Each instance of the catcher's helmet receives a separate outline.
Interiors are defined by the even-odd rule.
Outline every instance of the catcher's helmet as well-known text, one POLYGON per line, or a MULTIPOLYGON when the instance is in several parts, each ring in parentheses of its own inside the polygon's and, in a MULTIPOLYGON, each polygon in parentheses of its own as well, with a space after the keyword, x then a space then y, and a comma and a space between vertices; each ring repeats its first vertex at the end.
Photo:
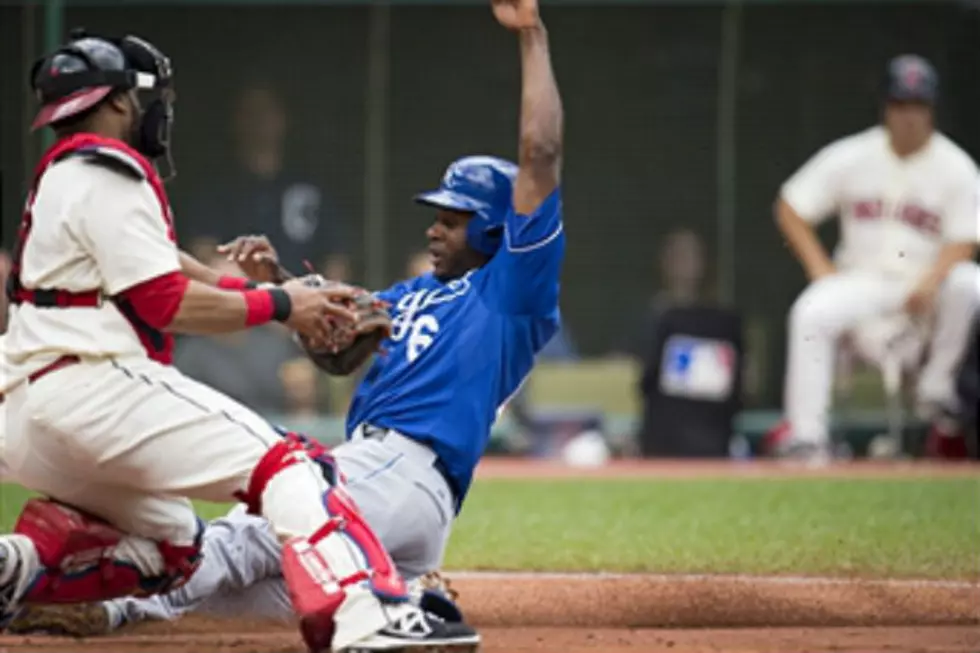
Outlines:
POLYGON ((169 59, 158 49, 146 41, 134 36, 111 38, 87 35, 83 29, 71 31, 69 42, 35 62, 31 72, 31 86, 42 106, 32 125, 32 130, 47 126, 57 127, 59 123, 95 108, 115 91, 137 90, 142 113, 134 126, 131 145, 151 159, 168 156, 173 118, 173 72, 169 59))
POLYGON ((938 95, 938 76, 932 64, 924 58, 917 55, 908 54, 895 57, 889 62, 886 73, 885 88, 885 96, 888 101, 903 102, 919 102, 931 105, 936 102, 938 95))
POLYGON ((473 217, 467 226, 467 242, 471 248, 489 256, 494 255, 500 246, 505 218, 512 205, 513 184, 519 167, 510 161, 490 156, 467 156, 453 162, 447 169, 438 189, 416 195, 415 200, 420 203, 440 208, 473 213, 473 217))

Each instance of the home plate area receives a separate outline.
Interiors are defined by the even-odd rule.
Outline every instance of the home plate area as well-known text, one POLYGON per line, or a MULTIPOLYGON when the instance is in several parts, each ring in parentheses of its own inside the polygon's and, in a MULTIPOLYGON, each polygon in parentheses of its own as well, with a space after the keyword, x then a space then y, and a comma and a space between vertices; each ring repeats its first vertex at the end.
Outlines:
MULTIPOLYGON (((594 653, 652 652, 819 653, 824 651, 974 653, 980 650, 980 585, 972 582, 859 580, 773 577, 467 573, 448 574, 465 612, 482 635, 481 652, 594 653)), ((303 653, 305 649, 295 629, 282 623, 191 616, 175 623, 140 624, 107 637, 80 640, 45 636, 16 637, 0 636, 0 652, 28 650, 37 653, 72 653, 76 652, 133 653, 303 653)), ((446 653, 468 653, 473 649, 451 649, 446 653)), ((410 649, 434 653, 436 648, 410 649)))

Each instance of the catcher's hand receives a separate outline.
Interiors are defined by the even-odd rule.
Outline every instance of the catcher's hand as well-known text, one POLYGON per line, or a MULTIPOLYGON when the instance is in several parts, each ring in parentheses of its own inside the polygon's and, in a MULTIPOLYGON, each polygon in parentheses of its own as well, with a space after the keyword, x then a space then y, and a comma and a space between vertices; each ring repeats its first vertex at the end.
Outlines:
POLYGON ((353 307, 354 300, 365 291, 341 284, 325 284, 321 286, 309 284, 298 279, 284 283, 281 287, 290 297, 292 310, 284 324, 312 342, 330 342, 348 329, 355 329, 360 316, 353 307))
MULTIPOLYGON (((381 348, 381 343, 391 335, 392 321, 384 303, 365 291, 358 289, 354 298, 348 305, 357 318, 355 323, 335 323, 328 338, 317 339, 298 335, 299 342, 315 365, 330 375, 345 376, 352 373, 362 365, 381 348)), ((327 281, 318 275, 310 275, 294 281, 318 287, 343 286, 346 284, 327 281)))

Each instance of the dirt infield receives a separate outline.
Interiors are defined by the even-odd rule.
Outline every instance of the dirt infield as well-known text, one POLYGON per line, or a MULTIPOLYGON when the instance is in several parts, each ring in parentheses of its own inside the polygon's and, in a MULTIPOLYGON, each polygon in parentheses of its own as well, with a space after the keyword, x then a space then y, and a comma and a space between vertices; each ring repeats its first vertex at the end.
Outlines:
MULTIPOLYGON (((484 636, 483 653, 533 652, 538 653, 696 653, 889 652, 980 653, 980 586, 979 582, 693 576, 449 573, 464 610, 484 636)), ((302 653, 304 648, 292 627, 249 620, 224 620, 192 617, 175 624, 148 624, 97 640, 70 640, 47 637, 14 638, 0 636, 0 652, 29 650, 33 653, 218 653, 302 653)), ((805 474, 842 477, 972 476, 980 480, 979 465, 944 465, 859 463, 816 469, 762 463, 693 465, 686 463, 620 463, 593 470, 570 469, 554 465, 527 462, 487 461, 478 471, 478 477, 545 478, 614 475, 618 477, 768 477, 805 474)))
MULTIPOLYGON (((976 653, 980 648, 980 628, 959 626, 953 627, 712 629, 610 629, 588 628, 481 628, 484 642, 481 653, 687 653, 884 653, 908 652, 933 653, 976 653)), ((237 631, 232 634, 225 623, 196 621, 193 625, 184 628, 177 632, 73 642, 48 638, 35 638, 8 645, 0 643, 0 653, 24 650, 39 653, 304 653, 305 649, 294 634, 281 629, 262 632, 237 631), (215 632, 223 628, 227 634, 215 632)))

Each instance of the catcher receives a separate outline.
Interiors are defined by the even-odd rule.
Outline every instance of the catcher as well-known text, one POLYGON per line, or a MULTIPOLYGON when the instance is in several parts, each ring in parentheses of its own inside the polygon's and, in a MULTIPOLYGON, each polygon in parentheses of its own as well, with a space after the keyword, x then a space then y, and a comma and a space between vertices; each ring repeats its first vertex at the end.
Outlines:
MULTIPOLYGON (((560 273, 565 250, 560 181, 563 140, 563 108, 551 66, 547 33, 541 21, 536 0, 492 0, 496 20, 519 35, 522 83, 518 164, 488 156, 467 156, 450 164, 438 189, 418 195, 415 201, 435 209, 435 220, 426 232, 434 270, 373 295, 390 308, 390 323, 376 313, 382 308, 361 298, 361 311, 370 311, 375 328, 348 330, 338 341, 302 340, 313 361, 329 373, 348 373, 380 345, 386 349, 374 357, 355 393, 347 418, 347 441, 331 451, 344 486, 407 582, 440 568, 453 521, 463 505, 498 409, 531 372, 537 354, 558 330, 560 273)), ((172 618, 174 608, 223 606, 240 614, 275 602, 269 598, 282 591, 276 542, 254 543, 262 528, 256 521, 248 528, 231 516, 205 534, 205 551, 199 571, 180 591, 157 599, 113 601, 100 611, 115 624, 129 618, 172 618)), ((223 248, 257 282, 283 281, 273 247, 262 237, 247 237, 223 248)), ((455 622, 460 616, 450 602, 426 603, 425 611, 455 622)), ((50 627, 40 617, 23 629, 50 627)))
POLYGON ((389 649, 420 643, 451 644, 476 634, 432 619, 410 603, 405 583, 349 496, 323 472, 333 464, 326 454, 297 437, 283 437, 260 415, 172 367, 173 334, 229 333, 276 321, 316 339, 333 338, 325 318, 355 319, 343 301, 355 299, 351 293, 287 283, 275 288, 249 289, 244 279, 216 279, 179 251, 162 170, 172 172, 170 137, 175 98, 173 65, 157 47, 135 36, 105 37, 74 30, 69 41, 36 61, 29 77, 40 106, 33 127, 53 130, 56 141, 42 156, 30 183, 8 282, 11 316, 0 353, 0 397, 5 415, 5 462, 18 482, 45 497, 29 499, 9 534, 0 534, 0 628, 25 605, 93 602, 173 590, 189 580, 200 565, 203 527, 189 500, 240 501, 271 524, 281 542, 280 568, 295 618, 310 650, 389 649))

